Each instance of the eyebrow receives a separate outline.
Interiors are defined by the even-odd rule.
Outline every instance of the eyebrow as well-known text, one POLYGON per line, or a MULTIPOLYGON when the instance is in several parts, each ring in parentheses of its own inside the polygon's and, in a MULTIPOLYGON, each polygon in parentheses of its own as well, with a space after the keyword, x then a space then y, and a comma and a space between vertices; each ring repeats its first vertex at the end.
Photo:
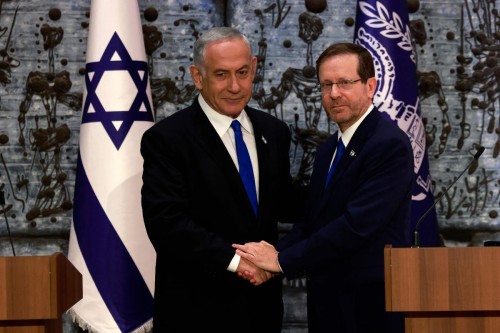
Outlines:
MULTIPOLYGON (((215 72, 221 71, 225 72, 229 72, 233 71, 231 69, 223 68, 216 68, 212 71, 215 72)), ((239 68, 234 71, 239 71, 243 69, 250 69, 251 67, 251 65, 246 64, 239 68)))

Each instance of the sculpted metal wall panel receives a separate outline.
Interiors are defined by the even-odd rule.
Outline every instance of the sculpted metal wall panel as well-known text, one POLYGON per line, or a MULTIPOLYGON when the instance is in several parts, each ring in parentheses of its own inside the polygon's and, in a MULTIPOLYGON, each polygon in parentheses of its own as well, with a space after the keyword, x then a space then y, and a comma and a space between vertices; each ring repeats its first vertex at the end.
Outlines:
MULTIPOLYGON (((81 110, 90 0, 54 1, 43 0, 0 1, 0 188, 6 201, 0 207, 0 255, 12 255, 7 233, 8 221, 17 255, 50 254, 56 251, 66 252, 72 215, 75 170, 81 110)), ((419 86, 433 188, 436 198, 466 167, 478 146, 487 148, 482 156, 436 205, 440 229, 447 246, 481 245, 484 240, 500 239, 500 173, 499 169, 500 135, 498 95, 499 60, 498 1, 476 0, 407 0, 418 66, 419 86)), ((336 129, 321 110, 320 97, 310 90, 316 81, 314 62, 319 53, 332 42, 353 40, 356 0, 285 0, 179 1, 139 0, 144 25, 143 29, 149 61, 152 90, 157 119, 164 118, 189 104, 196 93, 188 72, 193 44, 199 34, 214 25, 234 25, 246 33, 260 59, 252 104, 288 122, 294 134, 290 156, 293 174, 298 182, 308 183, 315 147, 336 129)), ((286 282, 286 332, 304 331, 305 309, 301 281, 286 282)), ((283 224, 282 231, 286 232, 289 226, 283 224)), ((68 324, 67 331, 77 329, 68 324)))

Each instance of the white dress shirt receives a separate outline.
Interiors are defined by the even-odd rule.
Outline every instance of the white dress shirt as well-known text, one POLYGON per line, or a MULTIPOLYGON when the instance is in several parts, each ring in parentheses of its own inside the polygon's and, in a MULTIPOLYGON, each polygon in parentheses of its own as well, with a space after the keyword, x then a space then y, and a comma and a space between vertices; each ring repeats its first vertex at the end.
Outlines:
MULTIPOLYGON (((240 122, 244 141, 247 147, 250 157, 254 174, 257 197, 257 201, 259 198, 259 176, 258 159, 255 141, 255 137, 252 124, 244 109, 238 117, 234 119, 228 116, 220 114, 208 105, 200 93, 198 100, 203 111, 216 131, 219 135, 234 163, 237 169, 239 170, 234 133, 231 127, 232 120, 237 120, 240 122)), ((236 272, 240 260, 240 256, 235 254, 227 269, 232 272, 236 272)))

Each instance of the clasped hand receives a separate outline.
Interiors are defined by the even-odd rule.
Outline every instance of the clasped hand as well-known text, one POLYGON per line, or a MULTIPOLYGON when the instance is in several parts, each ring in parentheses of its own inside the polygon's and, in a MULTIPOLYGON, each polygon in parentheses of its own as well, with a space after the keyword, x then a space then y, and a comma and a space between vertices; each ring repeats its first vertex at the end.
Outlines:
POLYGON ((241 257, 240 264, 238 265, 237 272, 238 276, 247 280, 254 285, 259 285, 267 281, 274 276, 281 272, 277 259, 278 253, 274 246, 265 241, 259 242, 250 242, 243 245, 239 244, 233 244, 232 246, 236 249, 236 253, 241 257))

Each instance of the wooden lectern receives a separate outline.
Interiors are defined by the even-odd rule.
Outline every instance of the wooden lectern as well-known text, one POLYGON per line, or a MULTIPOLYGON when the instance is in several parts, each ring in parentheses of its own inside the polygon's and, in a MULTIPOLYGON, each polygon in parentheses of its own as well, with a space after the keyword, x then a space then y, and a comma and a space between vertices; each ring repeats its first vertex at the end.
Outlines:
POLYGON ((393 248, 388 244, 384 250, 386 305, 387 312, 405 312, 405 333, 411 333, 496 333, 500 332, 500 247, 446 247, 424 248, 393 248))
POLYGON ((75 303, 82 298, 82 276, 62 253, 56 253, 50 256, 22 256, 0 257, 0 333, 62 333, 62 314, 75 303))

